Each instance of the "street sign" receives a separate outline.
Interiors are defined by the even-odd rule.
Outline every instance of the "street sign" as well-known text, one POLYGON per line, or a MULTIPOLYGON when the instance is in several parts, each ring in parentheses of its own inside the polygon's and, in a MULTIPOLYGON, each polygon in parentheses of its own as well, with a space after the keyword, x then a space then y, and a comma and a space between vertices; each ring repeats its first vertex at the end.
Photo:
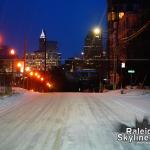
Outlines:
POLYGON ((128 70, 129 75, 130 74, 134 74, 135 72, 135 70, 128 70))
POLYGON ((125 68, 125 63, 123 61, 121 64, 121 68, 125 68))

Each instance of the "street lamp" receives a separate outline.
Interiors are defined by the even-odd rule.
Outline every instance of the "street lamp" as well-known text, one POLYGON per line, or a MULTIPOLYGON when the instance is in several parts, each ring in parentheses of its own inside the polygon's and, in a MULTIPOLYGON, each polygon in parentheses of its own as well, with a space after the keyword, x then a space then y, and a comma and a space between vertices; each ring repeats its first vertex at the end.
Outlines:
POLYGON ((36 71, 35 76, 38 76, 38 73, 36 71))
POLYGON ((123 80, 123 69, 124 69, 126 65, 125 62, 122 62, 121 65, 121 94, 125 93, 123 91, 123 84, 122 86, 123 82, 122 84, 123 80))
POLYGON ((41 76, 39 75, 37 76, 38 80, 41 76))
POLYGON ((17 67, 21 68, 21 63, 19 61, 17 64, 17 67))
POLYGON ((26 72, 29 72, 30 70, 29 66, 28 68, 27 66, 25 69, 26 72))
POLYGON ((84 54, 84 52, 81 52, 82 57, 84 54))
POLYGON ((93 30, 93 32, 95 35, 96 36, 100 36, 101 32, 101 28, 97 27, 96 26, 93 30))
POLYGON ((33 76, 33 72, 30 72, 30 76, 33 76))
POLYGON ((41 81, 44 81, 44 78, 42 76, 41 81))
POLYGON ((21 61, 17 63, 17 67, 21 70, 19 70, 20 73, 24 73, 24 63, 25 62, 21 61))
POLYGON ((50 88, 53 86, 51 85, 48 81, 46 85, 50 88))
MULTIPOLYGON (((13 84, 14 76, 14 62, 12 57, 12 82, 13 84)), ((14 49, 11 49, 9 52, 10 56, 15 56, 16 52, 14 49)))
POLYGON ((10 51, 10 55, 13 56, 14 56, 16 52, 14 51, 16 50, 12 49, 10 51))

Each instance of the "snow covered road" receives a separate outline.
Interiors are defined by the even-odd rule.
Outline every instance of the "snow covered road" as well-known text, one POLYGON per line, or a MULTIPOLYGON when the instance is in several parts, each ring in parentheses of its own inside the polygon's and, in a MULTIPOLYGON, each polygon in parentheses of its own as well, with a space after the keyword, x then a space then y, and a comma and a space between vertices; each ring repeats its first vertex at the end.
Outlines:
POLYGON ((150 95, 126 94, 122 95, 113 92, 100 94, 90 93, 54 93, 44 94, 29 92, 22 92, 21 94, 17 94, 11 97, 0 99, 0 150, 150 150, 150 144, 132 144, 127 143, 119 142, 114 134, 115 129, 117 123, 122 123, 126 124, 130 126, 134 126, 135 118, 141 119, 145 116, 150 117, 150 95))

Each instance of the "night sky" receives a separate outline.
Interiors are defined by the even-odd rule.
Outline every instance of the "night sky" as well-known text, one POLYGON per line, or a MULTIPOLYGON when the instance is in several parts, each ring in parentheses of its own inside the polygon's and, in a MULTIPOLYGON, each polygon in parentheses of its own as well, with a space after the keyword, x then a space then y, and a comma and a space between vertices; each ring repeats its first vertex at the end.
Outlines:
POLYGON ((62 57, 65 58, 79 55, 83 48, 84 39, 87 34, 89 30, 96 26, 102 26, 103 30, 107 29, 106 28, 106 16, 105 18, 106 10, 106 0, 0 0, 0 34, 3 38, 4 43, 18 50, 20 55, 23 53, 24 35, 27 34, 27 50, 33 51, 38 49, 38 42, 39 38, 42 28, 45 29, 49 40, 57 40, 59 43, 59 50, 62 54, 62 57))

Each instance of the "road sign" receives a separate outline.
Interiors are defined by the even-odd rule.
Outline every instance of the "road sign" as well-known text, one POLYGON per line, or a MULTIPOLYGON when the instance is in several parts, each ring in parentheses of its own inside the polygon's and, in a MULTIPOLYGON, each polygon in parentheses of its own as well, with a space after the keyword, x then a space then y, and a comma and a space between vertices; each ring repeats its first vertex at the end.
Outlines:
POLYGON ((125 68, 125 63, 123 61, 121 64, 121 68, 125 68))
POLYGON ((129 75, 130 74, 134 74, 135 72, 135 70, 128 70, 129 75))

